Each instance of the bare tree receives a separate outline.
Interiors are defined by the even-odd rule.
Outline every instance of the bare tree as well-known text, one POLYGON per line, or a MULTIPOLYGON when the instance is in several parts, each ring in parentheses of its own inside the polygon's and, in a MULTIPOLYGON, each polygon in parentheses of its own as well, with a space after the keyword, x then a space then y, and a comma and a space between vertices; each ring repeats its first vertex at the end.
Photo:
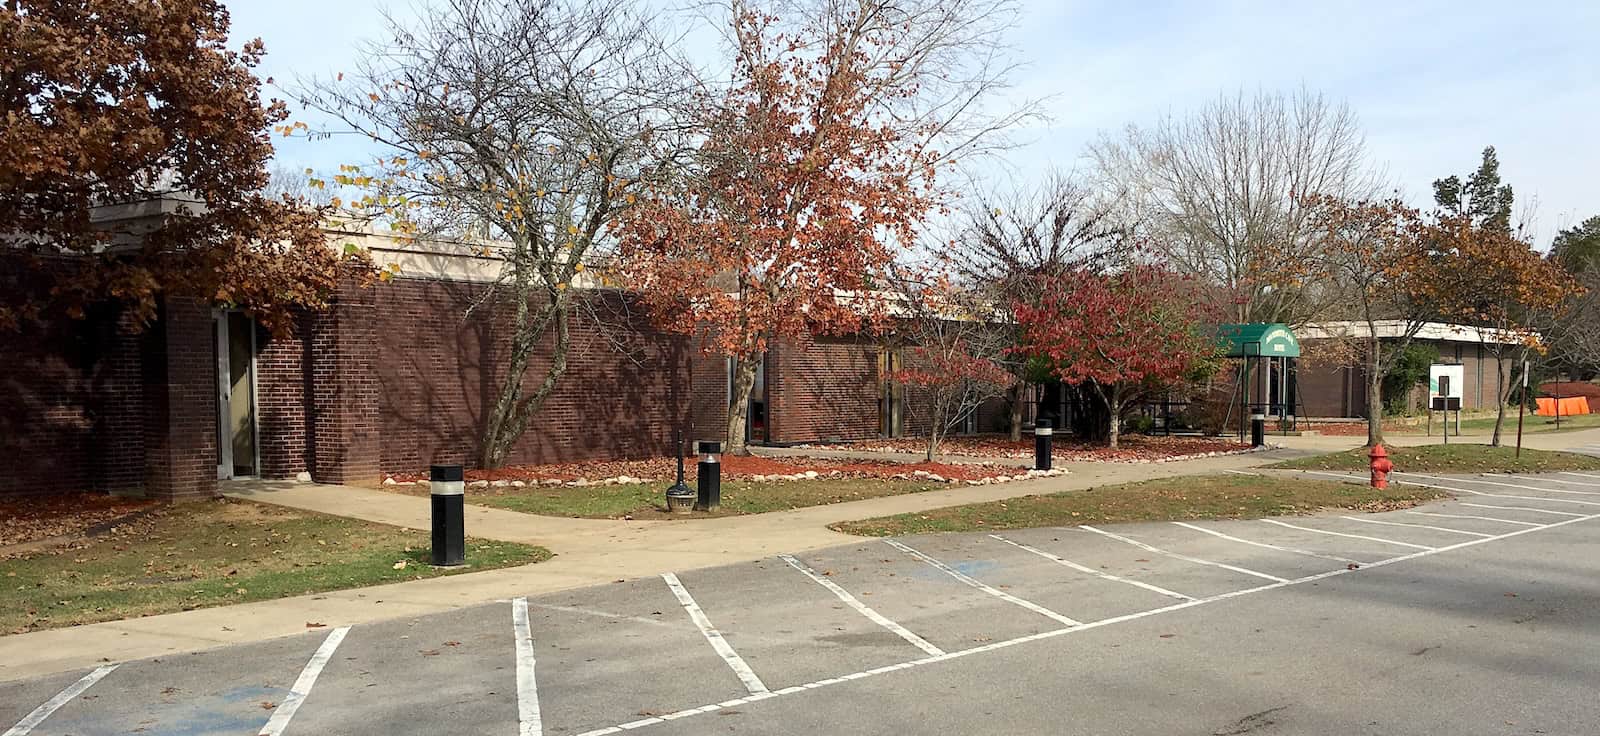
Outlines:
MULTIPOLYGON (((1037 303, 1044 279, 1123 258, 1132 247, 1135 219, 1126 190, 1099 191, 1069 174, 1053 171, 1039 184, 979 194, 956 220, 955 232, 941 258, 957 280, 998 304, 1037 303)), ((996 351, 1000 363, 1016 378, 1007 387, 1010 439, 1020 442, 1027 362, 1023 357, 996 351)), ((1009 321, 993 326, 1010 340, 1003 347, 1014 347, 1020 338, 1016 324, 1009 321)))
POLYGON ((315 186, 311 183, 313 178, 311 169, 297 169, 278 162, 270 166, 268 171, 269 181, 263 192, 272 199, 280 199, 286 196, 292 199, 302 201, 316 207, 328 207, 333 203, 334 192, 325 186, 315 186))
POLYGON ((1119 136, 1105 135, 1090 148, 1102 177, 1138 194, 1141 215, 1163 255, 1176 268, 1221 287, 1232 317, 1241 322, 1283 322, 1299 324, 1316 318, 1322 306, 1336 297, 1307 279, 1306 265, 1318 240, 1308 222, 1303 199, 1308 195, 1328 195, 1346 199, 1368 199, 1381 189, 1380 178, 1370 166, 1358 120, 1348 106, 1303 89, 1291 95, 1268 93, 1224 95, 1185 117, 1166 116, 1149 128, 1130 126, 1119 136))
POLYGON ((407 25, 391 20, 388 40, 367 47, 355 74, 304 85, 305 105, 334 115, 353 131, 391 149, 370 166, 346 166, 335 182, 368 190, 354 205, 373 210, 400 233, 458 238, 503 264, 497 282, 471 313, 474 318, 501 321, 510 310, 510 345, 495 403, 487 412, 480 461, 486 468, 500 465, 567 370, 572 311, 592 301, 575 295, 576 288, 604 283, 584 271, 605 258, 609 225, 669 168, 664 152, 673 149, 677 110, 692 79, 655 32, 649 10, 623 0, 449 0, 407 25), (536 351, 548 341, 552 353, 541 380, 529 390, 523 383, 536 351))

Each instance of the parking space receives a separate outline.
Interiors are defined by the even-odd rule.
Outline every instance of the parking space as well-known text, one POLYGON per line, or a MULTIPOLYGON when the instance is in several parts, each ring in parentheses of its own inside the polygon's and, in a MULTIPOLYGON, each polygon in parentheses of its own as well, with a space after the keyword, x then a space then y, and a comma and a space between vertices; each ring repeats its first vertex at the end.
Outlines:
POLYGON ((988 642, 1019 637, 1061 627, 1066 624, 968 583, 991 576, 1002 563, 990 557, 952 558, 945 571, 910 553, 878 540, 860 545, 816 551, 799 558, 888 619, 895 622, 948 653, 988 642))
MULTIPOLYGON (((705 611, 715 613, 714 622, 728 642, 769 690, 782 688, 913 659, 929 652, 891 629, 879 624, 803 572, 807 567, 824 579, 832 578, 808 566, 798 557, 793 565, 781 559, 765 560, 757 564, 684 573, 678 577, 705 611)), ((862 598, 847 593, 863 606, 874 611, 862 598)))
POLYGON ((213 652, 188 654, 124 663, 111 670, 78 697, 72 698, 31 731, 37 736, 58 735, 149 733, 199 734, 256 733, 266 725, 279 705, 287 700, 299 672, 319 643, 310 636, 245 645, 225 657, 213 652), (251 662, 248 668, 238 666, 240 658, 251 662))
POLYGON ((694 571, 354 628, 310 631, 305 636, 0 685, 0 724, 18 724, 0 736, 136 733, 382 734, 411 731, 426 723, 446 732, 599 736, 714 712, 733 712, 747 704, 1185 609, 1563 526, 1569 535, 1594 533, 1571 524, 1600 518, 1600 479, 1575 476, 1455 477, 1399 474, 1396 481, 1449 488, 1455 499, 1378 514, 1337 513, 1270 520, 1155 523, 925 536, 879 540, 726 567, 694 571))

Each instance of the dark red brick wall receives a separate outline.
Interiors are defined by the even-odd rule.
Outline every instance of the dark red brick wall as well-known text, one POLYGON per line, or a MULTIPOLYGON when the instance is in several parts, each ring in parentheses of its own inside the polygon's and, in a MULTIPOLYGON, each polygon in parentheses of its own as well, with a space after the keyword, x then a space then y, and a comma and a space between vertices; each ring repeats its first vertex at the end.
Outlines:
POLYGON ((343 483, 373 480, 380 474, 383 430, 380 403, 384 398, 377 370, 381 347, 393 338, 388 318, 378 307, 378 298, 392 288, 386 285, 362 286, 347 280, 341 285, 329 309, 312 318, 309 421, 312 431, 305 451, 313 478, 320 482, 343 483))
POLYGON ((91 490, 138 493, 167 498, 202 496, 216 492, 216 388, 211 312, 207 303, 173 298, 161 306, 158 319, 142 329, 114 308, 94 309, 87 318, 26 327, 22 333, 0 336, 0 455, 14 462, 0 475, 0 494, 58 493, 91 490))
POLYGON ((784 342, 769 349, 766 375, 771 426, 771 442, 780 443, 865 439, 879 436, 879 394, 876 345, 865 340, 818 338, 784 342))
POLYGON ((145 333, 142 367, 145 414, 145 495, 172 498, 214 495, 217 487, 217 384, 213 323, 209 303, 193 298, 168 298, 163 305, 160 320, 145 333))
POLYGON ((6 458, 6 468, 0 474, 0 494, 8 495, 90 489, 93 479, 94 422, 91 385, 103 369, 97 357, 99 324, 67 322, 45 326, 29 325, 22 333, 0 335, 0 457, 6 458))
MULTIPOLYGON (((468 307, 480 299, 482 285, 448 281, 402 279, 372 287, 376 307, 370 320, 377 333, 375 376, 382 441, 380 463, 383 470, 417 470, 433 462, 458 462, 477 466, 484 425, 503 379, 509 340, 509 312, 489 304, 468 316, 468 307)), ((543 463, 599 458, 637 457, 670 452, 674 427, 687 427, 692 401, 714 395, 715 376, 695 384, 691 379, 692 362, 715 368, 715 360, 691 360, 697 354, 691 339, 652 329, 639 306, 612 292, 589 294, 596 301, 591 307, 573 310, 569 368, 508 458, 509 463, 543 463)), ((548 335, 523 378, 523 391, 534 391, 551 362, 553 335, 548 335)))
POLYGON ((730 384, 726 357, 697 348, 690 357, 692 376, 690 412, 691 428, 686 431, 685 441, 711 440, 726 442, 730 384))
POLYGON ((257 383, 259 450, 262 476, 269 478, 290 478, 309 470, 312 407, 311 368, 314 364, 311 333, 318 317, 306 314, 294 324, 290 335, 273 335, 264 330, 258 330, 257 383))

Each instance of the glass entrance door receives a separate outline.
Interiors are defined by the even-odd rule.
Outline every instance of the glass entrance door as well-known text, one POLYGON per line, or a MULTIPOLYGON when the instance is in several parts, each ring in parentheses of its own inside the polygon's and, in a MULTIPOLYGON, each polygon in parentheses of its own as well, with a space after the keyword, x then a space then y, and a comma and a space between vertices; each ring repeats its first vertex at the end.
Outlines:
POLYGON ((256 418, 255 372, 256 338, 253 321, 241 312, 220 310, 214 313, 215 334, 214 339, 218 381, 218 479, 257 476, 259 467, 256 418))

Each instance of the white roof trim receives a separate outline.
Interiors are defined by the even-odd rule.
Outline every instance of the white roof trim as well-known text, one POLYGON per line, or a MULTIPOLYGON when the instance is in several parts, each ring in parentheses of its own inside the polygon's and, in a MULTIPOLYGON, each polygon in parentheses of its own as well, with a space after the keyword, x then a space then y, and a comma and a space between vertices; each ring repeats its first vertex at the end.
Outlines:
MULTIPOLYGON (((1523 342, 1526 334, 1465 325, 1434 322, 1427 322, 1422 324, 1415 334, 1415 339, 1454 342, 1498 344, 1514 344, 1523 342)), ((1307 324, 1294 330, 1301 340, 1337 339, 1363 339, 1370 336, 1367 323, 1363 321, 1336 321, 1307 324)), ((1376 322, 1376 331, 1379 339, 1402 339, 1405 335, 1408 324, 1405 320, 1381 320, 1376 322)))

